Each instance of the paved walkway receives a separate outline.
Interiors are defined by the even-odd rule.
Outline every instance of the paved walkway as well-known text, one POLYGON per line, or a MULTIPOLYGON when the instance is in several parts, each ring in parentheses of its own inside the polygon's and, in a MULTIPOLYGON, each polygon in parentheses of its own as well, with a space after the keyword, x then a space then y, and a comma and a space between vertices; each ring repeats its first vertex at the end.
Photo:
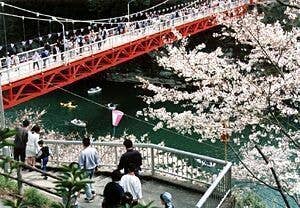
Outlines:
MULTIPOLYGON (((201 194, 178 187, 163 183, 158 182, 154 180, 143 180, 142 183, 143 198, 142 202, 148 203, 154 201, 153 205, 159 207, 164 207, 160 203, 160 199, 159 195, 165 191, 172 193, 174 200, 175 207, 182 208, 188 208, 195 207, 196 204, 201 197, 201 194)), ((103 198, 101 195, 106 184, 112 180, 108 177, 102 176, 95 177, 95 183, 93 184, 97 194, 93 203, 88 203, 84 202, 85 195, 83 193, 78 200, 79 202, 80 208, 100 208, 103 198)), ((47 188, 54 188, 54 179, 48 178, 48 180, 44 180, 40 174, 33 172, 23 172, 23 178, 31 182, 47 188)), ((56 201, 62 200, 60 198, 52 195, 48 196, 56 201)), ((2 208, 1 203, 0 206, 2 208)))
POLYGON ((11 207, 4 206, 1 201, 0 199, 0 208, 9 208, 11 207))

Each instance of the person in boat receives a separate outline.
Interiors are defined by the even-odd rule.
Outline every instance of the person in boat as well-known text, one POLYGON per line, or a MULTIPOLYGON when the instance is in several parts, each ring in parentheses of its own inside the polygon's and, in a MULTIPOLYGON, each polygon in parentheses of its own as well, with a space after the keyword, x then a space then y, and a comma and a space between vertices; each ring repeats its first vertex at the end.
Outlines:
POLYGON ((118 104, 108 103, 110 104, 107 104, 109 110, 115 110, 118 104))
POLYGON ((93 93, 101 92, 102 91, 102 87, 101 89, 98 85, 97 87, 89 89, 88 92, 88 93, 92 94, 93 93))
POLYGON ((86 123, 80 120, 81 119, 76 119, 76 118, 72 120, 71 123, 78 126, 86 127, 86 123))
POLYGON ((70 103, 67 103, 66 107, 71 108, 76 108, 77 106, 78 105, 73 105, 72 102, 68 102, 70 103))
POLYGON ((61 102, 60 105, 64 107, 71 108, 76 108, 77 106, 78 105, 73 105, 71 101, 66 103, 61 102))

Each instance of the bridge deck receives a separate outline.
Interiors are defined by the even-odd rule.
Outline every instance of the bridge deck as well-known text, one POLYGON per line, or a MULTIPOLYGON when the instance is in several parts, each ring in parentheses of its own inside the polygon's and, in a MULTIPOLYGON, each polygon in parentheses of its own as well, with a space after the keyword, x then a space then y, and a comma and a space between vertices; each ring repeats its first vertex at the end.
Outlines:
POLYGON ((63 53, 49 56, 43 59, 32 60, 32 54, 27 61, 16 66, 11 66, 0 71, 1 75, 1 82, 3 93, 3 98, 4 108, 9 108, 13 106, 62 87, 122 63, 141 55, 152 51, 177 40, 181 37, 186 37, 208 29, 220 24, 219 20, 223 18, 229 18, 238 17, 242 15, 246 12, 249 1, 243 0, 220 5, 215 7, 210 6, 205 10, 198 10, 198 12, 192 11, 176 18, 164 18, 154 21, 149 25, 138 29, 130 30, 123 34, 118 35, 114 35, 103 40, 76 48, 68 50, 63 53))

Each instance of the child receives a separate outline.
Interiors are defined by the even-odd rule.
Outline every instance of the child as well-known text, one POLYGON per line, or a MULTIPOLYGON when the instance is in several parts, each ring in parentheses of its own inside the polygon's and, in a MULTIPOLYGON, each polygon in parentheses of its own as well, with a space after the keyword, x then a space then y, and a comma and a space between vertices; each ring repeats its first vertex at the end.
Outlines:
POLYGON ((172 202, 172 196, 169 192, 165 192, 161 194, 160 197, 162 205, 166 206, 164 207, 167 208, 174 208, 174 206, 172 202))
MULTIPOLYGON (((37 155, 37 160, 40 161, 41 161, 41 168, 45 174, 46 171, 46 168, 50 154, 51 156, 52 154, 48 146, 43 146, 44 144, 43 140, 39 140, 41 141, 38 141, 38 145, 40 146, 40 149, 37 155)), ((47 176, 43 174, 45 180, 47 180, 47 176)))

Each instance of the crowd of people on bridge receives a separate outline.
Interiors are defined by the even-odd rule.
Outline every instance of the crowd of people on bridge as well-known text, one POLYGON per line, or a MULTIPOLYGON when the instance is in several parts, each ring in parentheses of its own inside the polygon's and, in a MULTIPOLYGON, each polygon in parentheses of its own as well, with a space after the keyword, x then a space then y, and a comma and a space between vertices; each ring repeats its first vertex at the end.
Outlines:
MULTIPOLYGON (((142 156, 140 152, 134 149, 133 142, 129 139, 125 139, 123 143, 127 151, 121 155, 119 163, 116 169, 111 172, 111 179, 113 180, 105 185, 103 193, 103 201, 101 207, 104 208, 116 208, 121 206, 132 207, 138 204, 143 197, 142 190, 142 185, 141 181, 142 177, 140 173, 142 165, 142 156)), ((25 163, 25 158, 27 163, 31 167, 35 167, 37 161, 41 162, 41 168, 43 171, 43 178, 47 181, 46 169, 49 158, 52 156, 52 152, 49 147, 44 145, 44 141, 39 138, 40 126, 34 125, 29 131, 30 123, 28 120, 24 120, 21 126, 16 127, 16 133, 14 143, 14 160, 25 163)), ((83 138, 82 142, 83 148, 80 153, 78 161, 70 163, 70 166, 76 165, 82 169, 86 174, 87 178, 93 181, 94 175, 101 166, 101 160, 97 149, 91 146, 91 142, 89 138, 83 138)), ((91 183, 87 183, 85 189, 85 202, 88 203, 93 202, 97 194, 91 183)), ((172 196, 169 192, 165 192, 160 195, 161 203, 166 208, 174 208, 172 201, 172 196)), ((71 201, 74 208, 79 207, 77 198, 80 193, 78 192, 73 197, 71 201)), ((63 197, 63 203, 65 200, 63 197)), ((28 170, 31 171, 30 167, 28 170)))
POLYGON ((129 32, 138 34, 148 32, 145 30, 149 27, 156 30, 160 30, 166 26, 173 27, 176 18, 182 18, 193 17, 200 13, 207 13, 211 8, 224 7, 233 3, 229 0, 225 1, 220 1, 216 0, 211 2, 210 4, 204 3, 194 4, 190 6, 164 14, 158 14, 157 12, 145 13, 139 16, 132 17, 130 22, 124 17, 123 21, 118 23, 102 23, 102 25, 96 25, 90 26, 86 29, 67 31, 64 35, 60 33, 52 36, 44 42, 38 39, 39 45, 43 44, 42 47, 26 52, 25 51, 32 48, 32 40, 25 43, 18 47, 14 44, 11 44, 5 48, 6 52, 5 57, 0 60, 2 68, 16 68, 20 63, 24 63, 29 61, 33 62, 32 68, 39 69, 47 67, 51 62, 55 62, 58 60, 62 61, 67 57, 74 57, 81 54, 86 50, 101 50, 107 38, 110 37, 123 34, 129 32), (67 51, 71 53, 63 53, 67 51))

